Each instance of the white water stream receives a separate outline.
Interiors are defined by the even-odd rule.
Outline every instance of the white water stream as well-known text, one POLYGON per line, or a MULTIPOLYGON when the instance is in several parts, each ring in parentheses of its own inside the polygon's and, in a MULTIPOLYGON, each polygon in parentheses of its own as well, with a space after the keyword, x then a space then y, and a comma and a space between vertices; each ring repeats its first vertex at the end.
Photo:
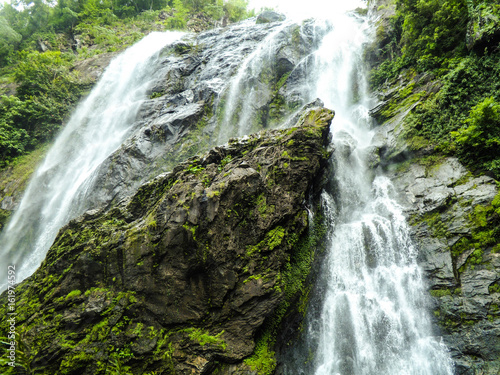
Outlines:
MULTIPOLYGON (((0 258, 4 264, 16 264, 16 277, 19 282, 32 274, 41 263, 61 227, 70 220, 88 209, 85 199, 75 199, 86 194, 86 187, 91 185, 92 177, 99 165, 120 146, 130 132, 140 105, 146 98, 146 91, 157 78, 159 71, 159 54, 162 49, 180 38, 184 34, 176 32, 169 33, 152 33, 113 60, 92 92, 78 107, 50 150, 44 161, 36 172, 29 185, 17 210, 0 237, 0 258)), ((5 290, 7 266, 0 268, 0 290, 5 290)))

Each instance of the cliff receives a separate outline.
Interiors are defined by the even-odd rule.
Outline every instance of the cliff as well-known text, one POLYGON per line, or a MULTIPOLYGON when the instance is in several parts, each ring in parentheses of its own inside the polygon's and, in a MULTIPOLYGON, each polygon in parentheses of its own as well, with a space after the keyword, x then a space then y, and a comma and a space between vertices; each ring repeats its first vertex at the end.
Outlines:
MULTIPOLYGON (((36 273, 16 287, 16 326, 23 355, 17 358, 25 368, 43 374, 99 374, 126 369, 135 373, 166 373, 204 374, 218 368, 221 373, 232 373, 237 369, 249 371, 272 365, 272 353, 268 352, 268 345, 273 343, 269 327, 276 328, 293 300, 300 297, 308 271, 315 256, 314 233, 308 214, 309 199, 315 196, 329 156, 325 148, 333 113, 326 109, 316 108, 305 113, 295 128, 256 134, 241 140, 232 139, 227 146, 212 149, 205 155, 192 158, 141 187, 134 195, 107 209, 87 212, 61 229, 45 260, 36 273), (255 351, 257 332, 268 335, 255 351)), ((7 292, 1 296, 1 331, 7 332, 7 292)))
MULTIPOLYGON (((447 67, 445 62, 440 70, 410 64, 396 76, 375 85, 378 102, 371 112, 381 125, 377 130, 372 159, 377 167, 387 171, 399 191, 407 218, 412 227, 412 236, 419 249, 419 262, 426 274, 437 334, 442 335, 455 363, 455 374, 497 374, 500 369, 500 264, 499 245, 500 205, 497 175, 495 169, 486 170, 484 160, 494 159, 496 155, 479 139, 475 149, 487 155, 478 154, 470 161, 471 147, 458 143, 454 131, 461 132, 472 124, 475 106, 486 96, 496 96, 497 80, 485 78, 497 76, 490 70, 490 61, 498 61, 498 51, 492 47, 499 42, 493 38, 498 33, 497 16, 491 14, 480 22, 479 9, 484 13, 493 6, 478 4, 475 9, 469 9, 467 34, 460 43, 467 41, 469 48, 483 48, 488 42, 493 52, 479 56, 474 53, 456 52, 456 59, 461 62, 447 67)), ((370 56, 374 65, 390 59, 390 50, 395 51, 396 19, 405 15, 403 6, 395 11, 395 3, 388 1, 382 2, 377 40, 370 56)), ((487 119, 489 123, 493 126, 495 119, 487 119)))

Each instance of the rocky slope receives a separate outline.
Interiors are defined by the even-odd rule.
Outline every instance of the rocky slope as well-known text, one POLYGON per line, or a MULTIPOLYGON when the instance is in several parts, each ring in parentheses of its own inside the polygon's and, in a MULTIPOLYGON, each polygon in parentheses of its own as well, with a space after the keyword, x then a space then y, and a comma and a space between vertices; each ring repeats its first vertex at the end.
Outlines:
POLYGON ((244 111, 244 106, 251 106, 252 118, 248 119, 249 127, 243 134, 248 134, 264 129, 273 128, 283 123, 286 117, 306 104, 305 100, 299 89, 305 84, 304 57, 309 56, 319 39, 309 22, 301 26, 291 23, 256 23, 255 18, 224 29, 216 29, 193 35, 188 35, 164 54, 162 79, 150 90, 151 99, 145 102, 139 113, 131 135, 124 143, 100 168, 94 180, 94 186, 88 199, 96 205, 120 200, 134 192, 138 186, 160 173, 171 169, 176 163, 236 136, 243 135, 235 125, 238 121, 238 112, 244 111), (236 113, 224 127, 224 122, 231 89, 228 84, 237 74, 242 74, 240 98, 245 98, 246 91, 253 87, 258 87, 258 98, 246 98, 244 102, 238 104, 236 113), (253 58, 262 66, 247 66, 248 71, 244 71, 247 61, 253 58), (267 45, 272 46, 272 51, 262 50, 267 45))
MULTIPOLYGON (((409 120, 413 111, 442 90, 447 81, 431 72, 418 73, 408 68, 398 78, 383 84, 375 94, 379 103, 370 111, 380 124, 376 134, 372 158, 373 165, 386 171, 401 194, 401 201, 406 210, 406 215, 412 227, 412 235, 419 249, 419 261, 426 274, 436 327, 436 334, 442 335, 455 363, 455 373, 461 375, 486 374, 497 375, 500 370, 500 199, 497 181, 490 177, 469 171, 450 153, 445 153, 414 131, 419 125, 409 120)), ((483 49, 487 42, 493 45, 498 42, 498 19, 487 12, 489 5, 471 8, 467 34, 467 45, 469 49, 483 49)), ((377 39, 370 48, 367 56, 372 64, 379 64, 389 56, 380 55, 375 51, 387 51, 393 32, 390 18, 394 13, 395 2, 385 0, 372 3, 373 11, 377 9, 380 17, 378 21, 377 39)))
MULTIPOLYGON (((180 374, 207 374, 218 368, 220 373, 251 373, 272 362, 272 356, 261 344, 254 353, 256 337, 266 327, 276 327, 290 306, 290 300, 299 297, 315 253, 307 210, 308 197, 315 197, 329 157, 326 149, 333 112, 317 107, 305 113, 296 128, 260 133, 212 150, 203 156, 192 158, 143 186, 131 197, 108 209, 91 211, 62 228, 42 265, 35 274, 16 287, 16 329, 20 335, 23 366, 42 374, 100 374, 127 369, 133 373, 180 374)), ((7 292, 1 296, 1 336, 7 332, 7 292)))

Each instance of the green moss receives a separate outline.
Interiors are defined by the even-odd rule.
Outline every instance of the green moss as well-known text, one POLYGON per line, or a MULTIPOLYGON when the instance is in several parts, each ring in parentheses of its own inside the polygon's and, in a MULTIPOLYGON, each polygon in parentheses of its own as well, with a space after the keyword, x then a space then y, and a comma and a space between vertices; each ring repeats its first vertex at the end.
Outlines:
POLYGON ((250 276, 242 282, 245 284, 253 280, 263 280, 265 281, 270 278, 269 277, 268 275, 256 274, 250 276))
POLYGON ((472 173, 468 172, 466 174, 456 181, 453 185, 453 187, 463 185, 470 181, 473 176, 472 173))
POLYGON ((259 214, 265 218, 267 215, 272 214, 275 210, 275 205, 267 205, 267 200, 266 195, 263 193, 257 197, 256 201, 257 207, 259 214))
POLYGON ((70 299, 81 295, 82 294, 80 290, 74 290, 70 292, 66 297, 66 299, 70 299))
POLYGON ((165 92, 164 91, 160 91, 158 92, 154 92, 150 95, 150 99, 153 99, 161 97, 165 95, 165 92))
POLYGON ((404 108, 407 108, 414 103, 420 99, 423 95, 423 93, 417 93, 412 95, 415 85, 413 82, 405 87, 399 90, 397 95, 396 95, 385 105, 383 109, 380 113, 381 120, 388 119, 396 115, 400 111, 404 108))
POLYGON ((415 218, 417 217, 412 218, 411 223, 413 225, 417 225, 422 223, 426 223, 431 231, 432 235, 439 238, 448 238, 451 236, 449 232, 446 224, 443 220, 441 214, 438 212, 425 213, 421 218, 415 218))
POLYGON ((490 285, 488 289, 490 294, 496 293, 500 293, 500 282, 493 283, 495 284, 490 285))
POLYGON ((226 350, 227 346, 226 342, 220 337, 224 334, 224 330, 214 336, 211 335, 206 331, 196 328, 190 328, 185 331, 189 333, 189 338, 194 341, 198 342, 202 346, 209 345, 220 349, 224 351, 226 350))
POLYGON ((254 253, 264 251, 271 251, 282 243, 283 239, 285 235, 285 230, 282 226, 278 226, 267 233, 264 239, 255 246, 249 246, 246 252, 247 256, 252 256, 254 253))
POLYGON ((274 248, 278 246, 282 243, 285 232, 284 228, 280 226, 270 231, 267 235, 267 245, 269 249, 269 250, 273 250, 274 248))
POLYGON ((473 246, 470 241, 470 240, 464 237, 462 237, 456 244, 452 246, 451 251, 452 255, 455 257, 459 256, 459 255, 468 250, 473 246))
POLYGON ((219 166, 218 167, 218 171, 221 172, 227 164, 228 164, 232 161, 233 157, 230 155, 227 156, 223 158, 219 166))
MULTIPOLYGON (((245 363, 251 367, 259 375, 268 375, 273 373, 276 365, 275 354, 273 350, 282 321, 286 314, 293 308, 301 311, 305 311, 308 301, 307 296, 310 289, 305 287, 305 281, 310 272, 313 260, 316 253, 321 250, 324 245, 324 239, 327 232, 327 227, 321 213, 316 213, 313 223, 310 223, 310 228, 309 233, 300 238, 295 232, 284 236, 291 249, 290 261, 286 263, 285 267, 281 274, 280 286, 283 290, 284 298, 272 315, 272 316, 266 319, 264 326, 259 335, 253 355, 245 360, 245 363), (296 303, 297 299, 299 304, 296 303)), ((307 220, 308 216, 306 211, 298 213, 297 220, 307 220)))
POLYGON ((191 233, 192 235, 193 240, 197 241, 196 236, 196 231, 198 227, 197 225, 184 224, 183 227, 191 233))
POLYGON ((216 190, 211 190, 207 192, 207 197, 210 198, 216 197, 220 195, 220 191, 216 190))
POLYGON ((248 365, 253 371, 257 371, 257 375, 269 375, 273 374, 276 366, 275 352, 269 349, 269 343, 272 339, 270 337, 262 336, 257 342, 254 350, 254 354, 250 357, 244 360, 244 363, 248 365))
POLYGON ((439 298, 446 296, 451 296, 452 294, 452 292, 448 289, 440 289, 436 290, 430 290, 430 294, 434 297, 439 298))
POLYGON ((492 212, 492 206, 484 206, 478 205, 474 207, 473 213, 471 213, 469 218, 474 225, 478 227, 483 227, 487 226, 488 222, 487 223, 487 218, 492 212))

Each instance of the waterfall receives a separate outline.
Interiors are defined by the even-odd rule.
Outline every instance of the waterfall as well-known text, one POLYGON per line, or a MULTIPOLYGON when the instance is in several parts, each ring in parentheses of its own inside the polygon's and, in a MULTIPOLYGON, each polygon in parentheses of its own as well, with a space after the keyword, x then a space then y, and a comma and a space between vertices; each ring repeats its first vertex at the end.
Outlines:
POLYGON ((322 198, 325 215, 330 226, 326 258, 322 268, 319 283, 321 307, 317 308, 317 316, 308 318, 306 344, 285 367, 285 374, 346 375, 452 375, 452 364, 445 346, 433 336, 424 282, 416 258, 416 250, 410 238, 409 229, 389 179, 369 168, 368 159, 372 135, 368 110, 370 102, 362 56, 363 46, 369 39, 372 32, 368 21, 364 17, 337 12, 330 21, 331 31, 326 34, 318 50, 314 53, 313 80, 308 97, 320 97, 327 107, 335 110, 336 115, 332 125, 334 156, 333 192, 323 192, 322 198))
MULTIPOLYGON (((334 175, 330 184, 334 189, 322 193, 322 203, 329 227, 328 250, 319 278, 321 297, 313 300, 321 302, 318 316, 309 316, 304 350, 292 353, 297 358, 284 365, 285 374, 348 375, 452 375, 452 365, 446 347, 433 335, 422 273, 417 264, 417 252, 410 238, 410 232, 390 180, 382 174, 369 168, 369 152, 373 134, 368 113, 370 102, 363 59, 363 46, 369 39, 372 32, 368 20, 361 16, 344 13, 346 5, 334 2, 336 9, 324 9, 318 4, 308 4, 309 10, 316 8, 324 16, 315 25, 322 40, 316 51, 304 60, 308 74, 308 81, 301 94, 304 103, 318 98, 337 113, 332 125, 334 175)), ((148 89, 161 75, 159 56, 163 48, 181 37, 180 33, 153 33, 115 59, 89 96, 76 111, 33 178, 18 209, 0 238, 0 257, 17 266, 17 281, 30 276, 41 262, 61 227, 70 220, 90 208, 84 199, 100 164, 113 153, 134 130, 133 125, 148 89)), ((259 88, 251 85, 259 80, 275 47, 274 41, 291 23, 287 21, 273 31, 246 59, 227 87, 223 118, 218 135, 219 143, 234 134, 243 135, 252 130, 252 104, 259 101, 259 88)), ((6 280, 6 267, 0 271, 0 280, 6 280)))
MULTIPOLYGON (((152 33, 113 60, 96 86, 89 95, 79 106, 57 139, 43 162, 34 175, 24 195, 19 207, 0 237, 0 258, 7 263, 16 265, 18 282, 31 275, 41 263, 56 236, 59 229, 71 219, 81 214, 89 208, 85 199, 87 185, 91 186, 93 174, 101 163, 119 147, 129 134, 140 106, 146 98, 146 92, 161 72, 159 55, 162 49, 180 38, 184 34, 176 32, 168 33, 152 33)), ((0 289, 5 289, 6 271, 8 267, 3 267, 0 272, 0 279, 3 284, 0 289)))

